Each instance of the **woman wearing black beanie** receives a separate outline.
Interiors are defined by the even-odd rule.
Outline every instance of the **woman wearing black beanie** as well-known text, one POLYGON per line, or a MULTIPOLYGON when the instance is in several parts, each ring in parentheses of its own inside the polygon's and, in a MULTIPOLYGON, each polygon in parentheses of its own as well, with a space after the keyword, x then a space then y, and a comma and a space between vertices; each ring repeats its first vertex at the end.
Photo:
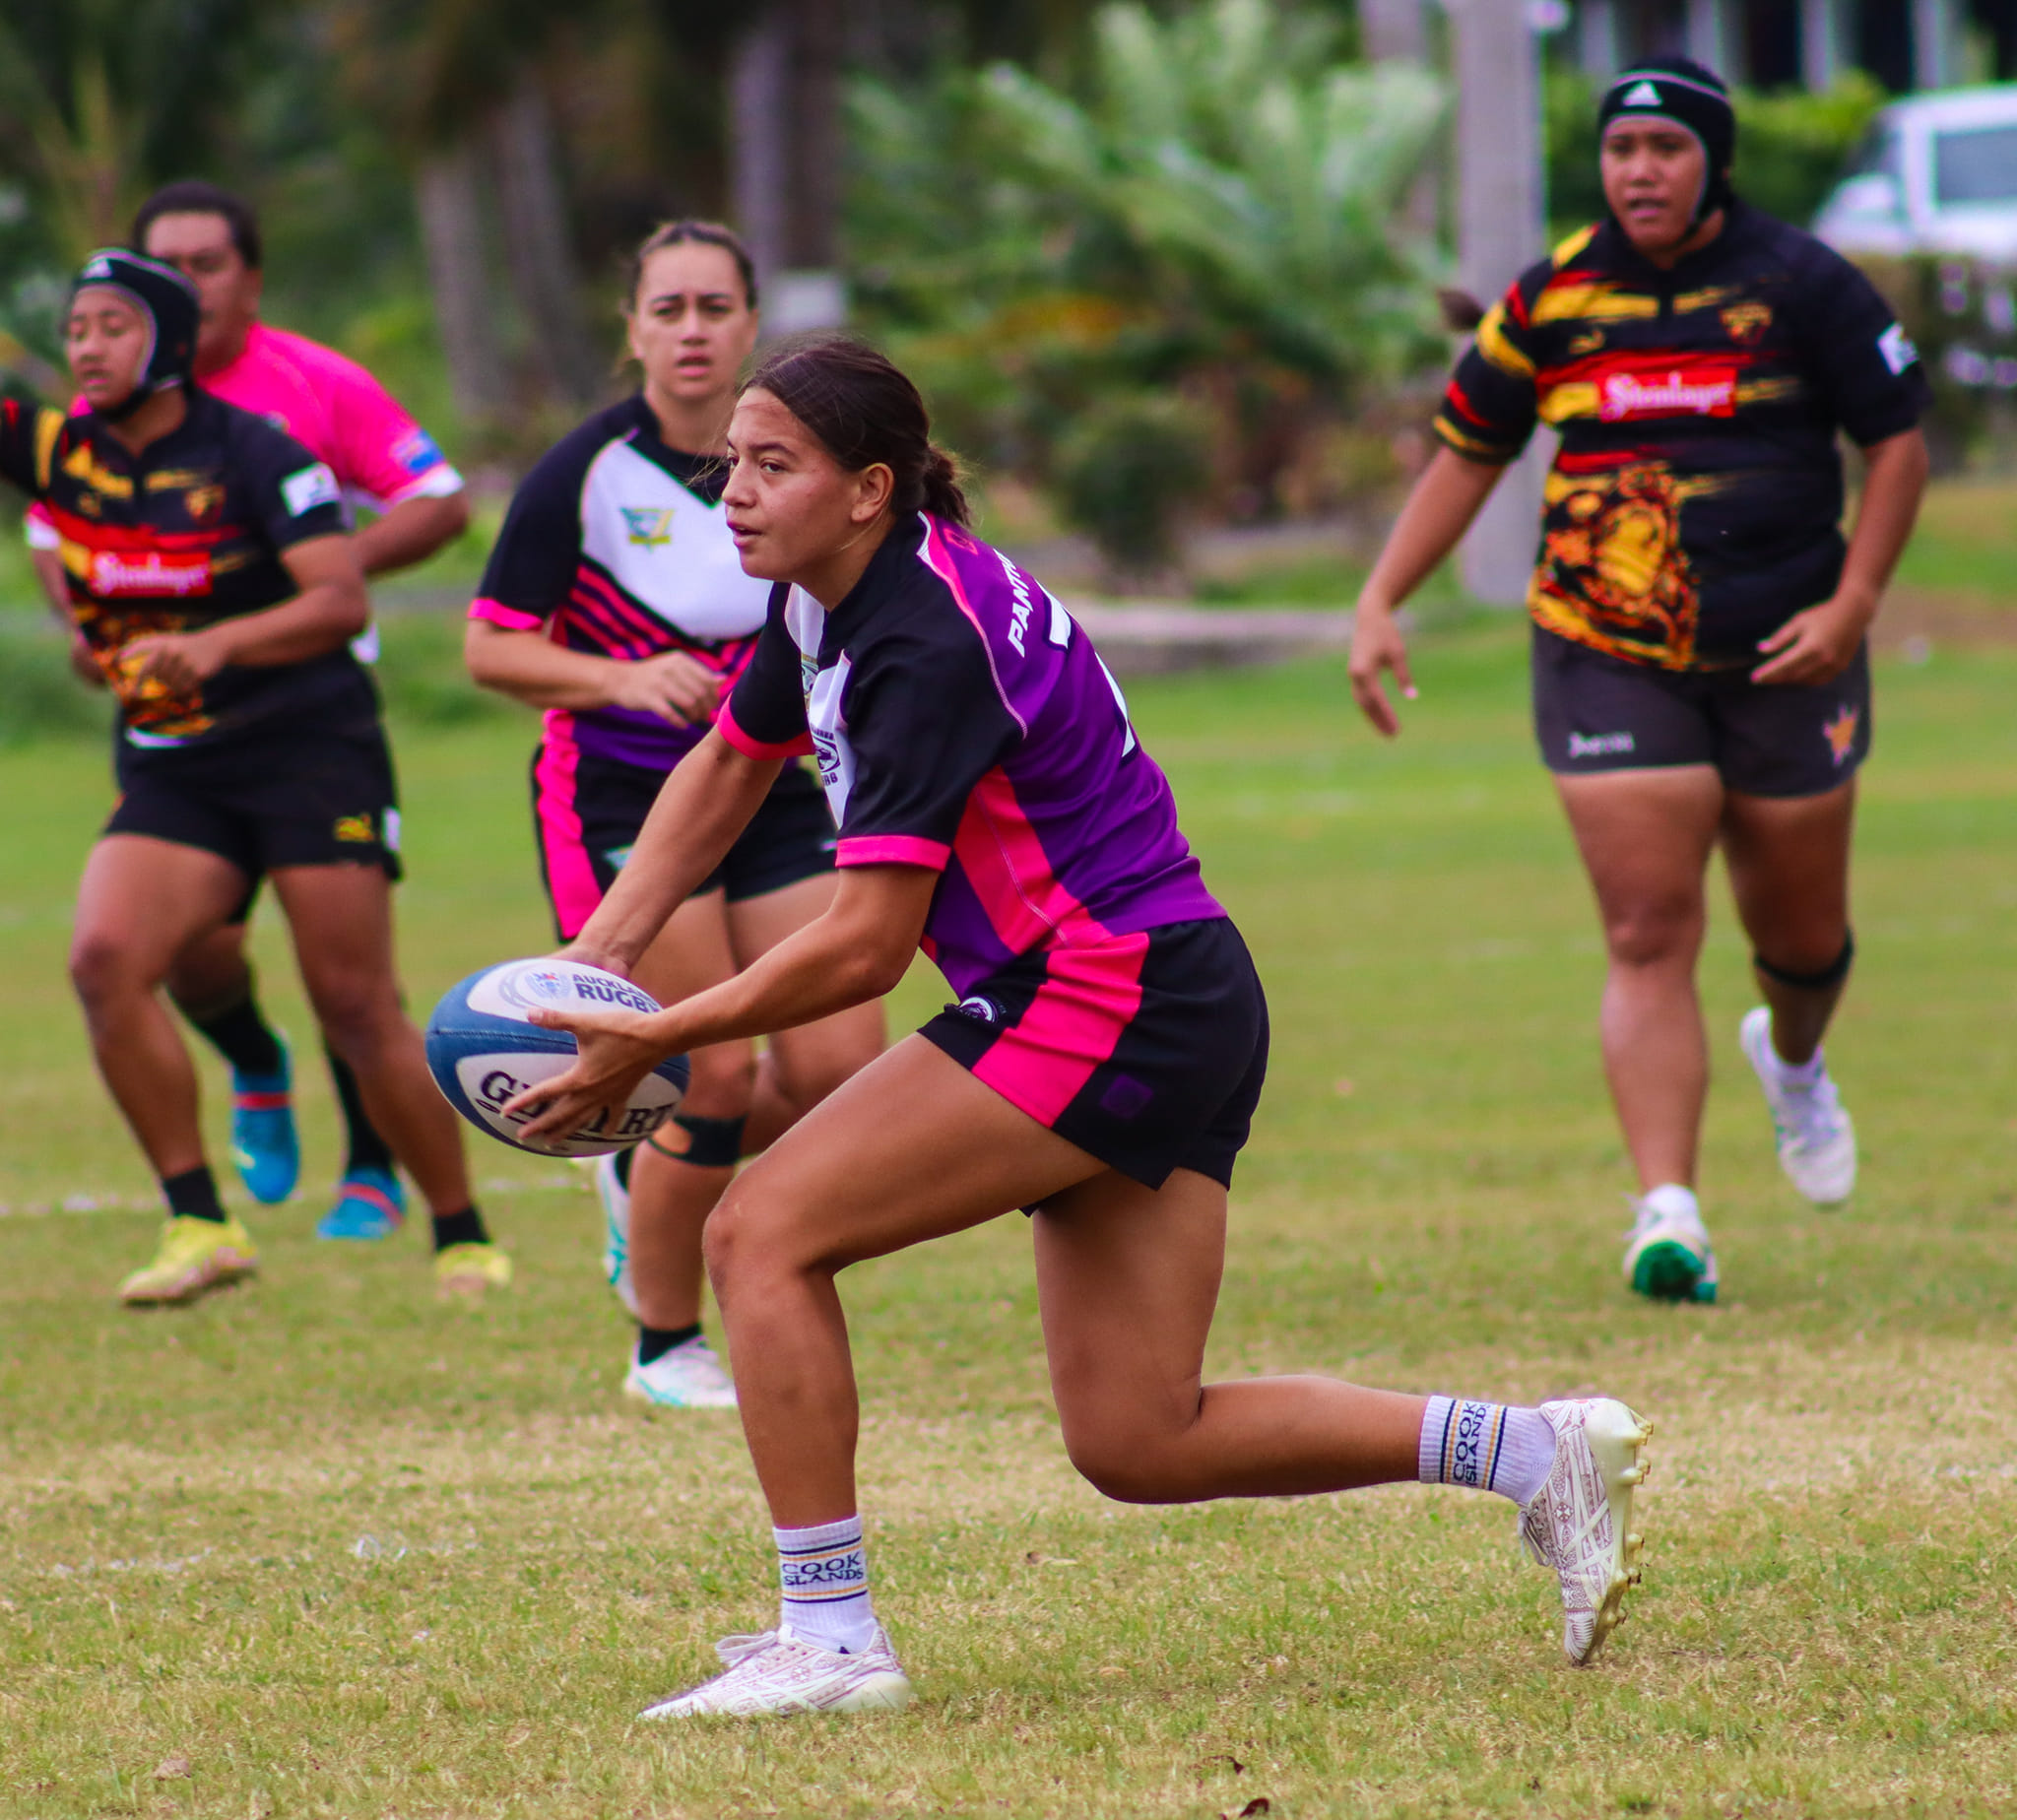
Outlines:
POLYGON ((1658 1299, 1715 1301, 1719 1270, 1695 1191, 1709 1056, 1693 976, 1705 926, 1707 860, 1722 846, 1763 1003, 1743 1019, 1738 1038, 1765 1093, 1785 1173, 1811 1202, 1846 1201, 1856 1175, 1854 1137, 1819 1046, 1853 962, 1847 877, 1857 768, 1870 748, 1870 695, 1865 634, 1914 521, 1928 466, 1918 422, 1930 397, 1915 349, 1868 280, 1821 242, 1745 205, 1731 188, 1736 124, 1724 83, 1698 63, 1676 59, 1635 65, 1608 86, 1598 111, 1606 216, 1524 274, 1483 317, 1448 387, 1435 427, 1444 444, 1415 488, 1360 598, 1351 679, 1357 703, 1383 735, 1399 731, 1383 673, 1414 694, 1394 611, 1450 552, 1538 421, 1560 431, 1529 592, 1535 730, 1596 894, 1609 956, 1600 1022, 1606 1074, 1639 1182, 1624 1273, 1633 1290, 1658 1299), (1854 529, 1845 543, 1839 431, 1862 448, 1866 476, 1854 529))

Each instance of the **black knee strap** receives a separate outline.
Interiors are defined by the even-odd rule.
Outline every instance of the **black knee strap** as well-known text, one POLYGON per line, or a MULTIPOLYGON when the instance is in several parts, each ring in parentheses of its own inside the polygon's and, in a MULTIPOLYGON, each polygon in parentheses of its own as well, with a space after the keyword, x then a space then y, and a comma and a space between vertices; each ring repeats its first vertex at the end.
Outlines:
POLYGON ((1768 978, 1785 986, 1798 990, 1822 991, 1838 986, 1847 976, 1854 961, 1855 947, 1854 933, 1846 932, 1844 944, 1837 958, 1826 967, 1816 972, 1803 974, 1779 967, 1755 952, 1752 958, 1754 968, 1768 978))
POLYGON ((652 1138, 646 1140, 663 1155, 696 1167, 709 1168, 732 1167, 740 1160, 747 1118, 713 1119, 675 1113, 673 1122, 687 1135, 687 1144, 683 1150, 672 1150, 652 1138))

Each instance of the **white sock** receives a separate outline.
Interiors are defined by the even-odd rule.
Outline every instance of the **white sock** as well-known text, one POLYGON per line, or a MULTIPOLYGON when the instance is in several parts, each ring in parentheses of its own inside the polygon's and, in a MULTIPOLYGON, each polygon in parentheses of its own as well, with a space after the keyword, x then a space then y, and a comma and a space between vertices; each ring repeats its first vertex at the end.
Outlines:
POLYGON ((1556 1454, 1555 1431, 1537 1408, 1503 1405, 1476 1400, 1433 1396, 1428 1400, 1418 1444, 1418 1475, 1421 1482, 1453 1484, 1498 1492, 1524 1507, 1545 1483, 1556 1454))
POLYGON ((1806 1063, 1795 1065, 1785 1060, 1772 1043, 1768 1042, 1767 1050, 1781 1085, 1797 1090, 1812 1088, 1826 1072, 1822 1049, 1819 1045, 1806 1063))
POLYGON ((862 1523, 858 1515, 837 1522, 798 1528, 775 1528, 773 1531, 779 1553, 782 1593, 780 1628, 799 1640, 839 1653, 859 1653, 871 1644, 878 1629, 868 1586, 862 1523))
POLYGON ((1639 1206, 1658 1220, 1675 1219, 1700 1223, 1699 1202, 1693 1190, 1679 1183, 1659 1184, 1639 1199, 1639 1206))

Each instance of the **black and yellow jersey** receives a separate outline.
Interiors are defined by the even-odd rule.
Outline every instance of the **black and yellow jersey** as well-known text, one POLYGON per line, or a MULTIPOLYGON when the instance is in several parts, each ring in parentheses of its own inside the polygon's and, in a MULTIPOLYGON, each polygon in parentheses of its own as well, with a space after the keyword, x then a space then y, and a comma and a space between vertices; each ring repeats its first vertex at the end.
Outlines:
POLYGON ((1756 662, 1756 642, 1835 590, 1845 551, 1839 430, 1865 446, 1913 428, 1931 398, 1916 353, 1888 306, 1859 271, 1812 236, 1737 202, 1717 239, 1663 271, 1642 257, 1614 222, 1579 232, 1523 275, 1483 318, 1446 392, 1435 429, 1460 456, 1498 465, 1517 457, 1539 420, 1560 432, 1528 607, 1543 628, 1619 657, 1683 672, 1756 662))
POLYGON ((93 414, 71 416, 12 400, 0 401, 0 476, 42 502, 59 536, 73 618, 120 703, 123 736, 138 749, 214 743, 250 726, 375 717, 375 691, 346 647, 289 666, 227 667, 199 691, 182 695, 142 675, 126 648, 144 635, 187 631, 281 604, 298 591, 281 556, 292 545, 347 530, 340 492, 331 471, 286 432, 259 417, 191 387, 184 422, 135 455, 93 414))

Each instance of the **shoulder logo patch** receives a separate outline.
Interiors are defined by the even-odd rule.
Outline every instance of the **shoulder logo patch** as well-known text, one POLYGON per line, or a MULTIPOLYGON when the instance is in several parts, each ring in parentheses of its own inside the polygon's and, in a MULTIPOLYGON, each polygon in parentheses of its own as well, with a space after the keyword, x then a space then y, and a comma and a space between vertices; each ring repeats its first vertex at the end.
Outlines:
POLYGON ((674 510, 668 507, 652 507, 636 508, 618 507, 626 526, 628 544, 648 549, 671 543, 673 535, 674 510))
POLYGON ((1895 376, 1900 375, 1919 358, 1919 352, 1900 324, 1894 321, 1878 338, 1876 346, 1889 371, 1895 376))
POLYGON ((1649 79, 1636 84, 1623 98, 1621 105, 1629 107, 1659 107, 1662 105, 1662 99, 1658 86, 1649 79))
POLYGON ((320 506, 341 503, 342 493, 333 472, 326 464, 316 463, 285 477, 281 483, 281 491, 291 516, 299 517, 320 506))

